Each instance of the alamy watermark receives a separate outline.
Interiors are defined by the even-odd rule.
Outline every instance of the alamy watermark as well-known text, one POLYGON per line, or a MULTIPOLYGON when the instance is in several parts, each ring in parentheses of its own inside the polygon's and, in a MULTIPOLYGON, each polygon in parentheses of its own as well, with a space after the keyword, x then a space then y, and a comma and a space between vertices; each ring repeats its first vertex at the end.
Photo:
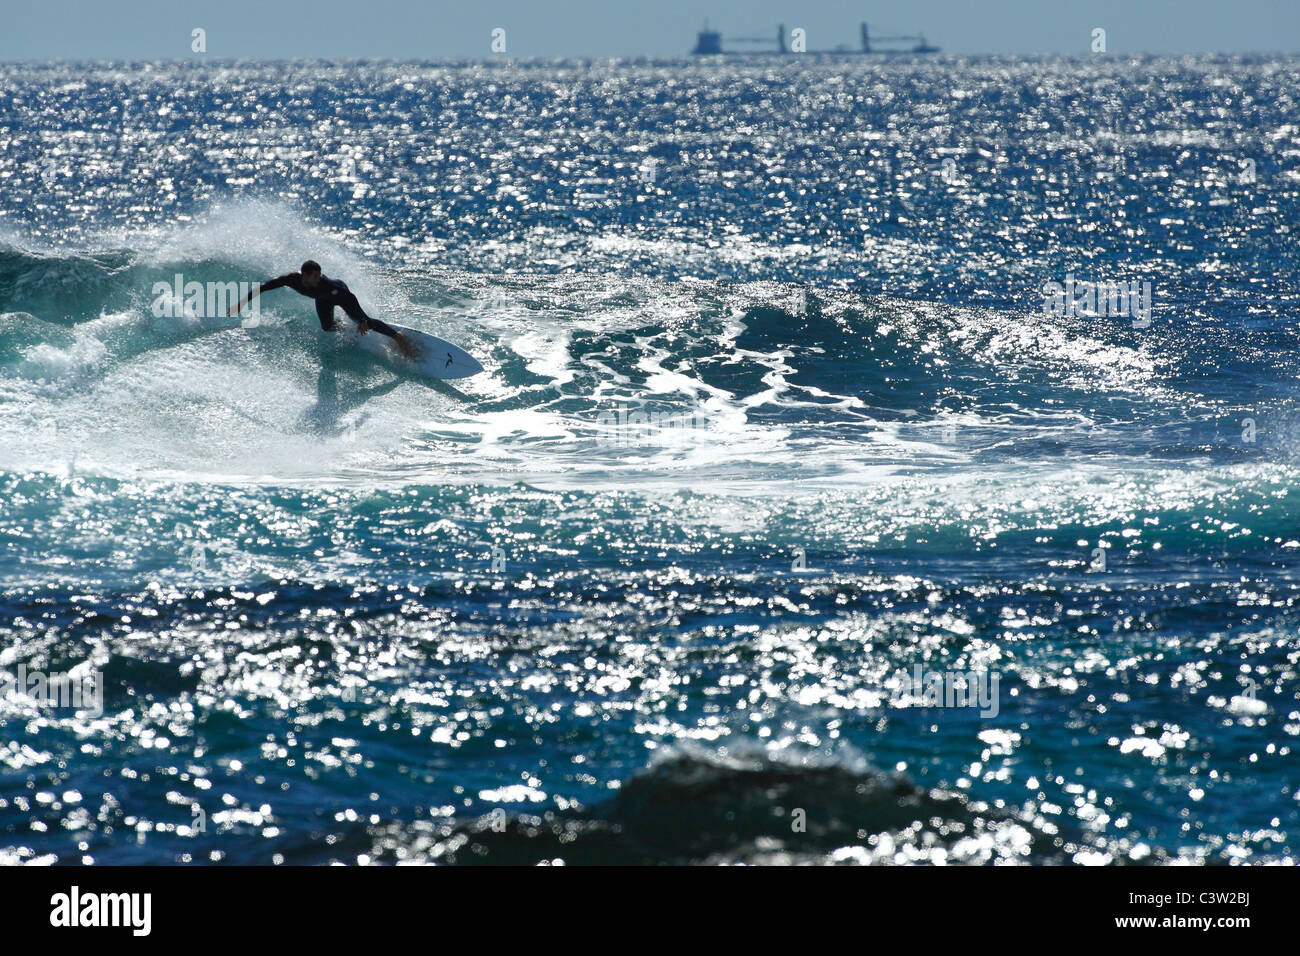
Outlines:
POLYGON ((962 708, 979 708, 980 717, 995 718, 1000 711, 999 673, 989 671, 925 671, 920 664, 915 664, 910 680, 904 679, 894 695, 893 701, 896 706, 962 708))
POLYGON ((189 570, 196 573, 209 571, 209 552, 213 558, 213 570, 225 573, 237 569, 241 571, 249 569, 253 566, 253 558, 225 540, 210 537, 207 532, 179 521, 173 531, 178 543, 179 552, 189 570))
POLYGON ((1064 283, 1048 280, 1040 286, 1043 313, 1058 317, 1087 316, 1132 317, 1132 328, 1144 329, 1150 326, 1154 308, 1154 286, 1150 280, 1119 282, 1106 281, 1094 282, 1076 280, 1072 273, 1067 273, 1064 283))
POLYGON ((103 674, 98 670, 90 670, 83 674, 50 672, 39 670, 28 670, 25 664, 18 664, 15 674, 0 674, 0 697, 13 699, 26 698, 54 708, 68 708, 79 711, 85 711, 97 716, 103 715, 103 674))
POLYGON ((234 306, 243 302, 249 303, 243 310, 250 318, 244 320, 246 325, 256 325, 256 317, 260 314, 259 299, 252 294, 261 287, 259 282, 201 282, 193 280, 187 282, 182 274, 176 273, 172 283, 161 281, 155 282, 152 288, 153 301, 152 314, 158 318, 197 318, 226 317, 234 306))
POLYGON ((702 411, 687 412, 630 410, 625 406, 621 406, 615 411, 602 412, 597 418, 596 423, 600 428, 598 440, 601 444, 623 447, 639 445, 664 445, 673 442, 673 436, 697 429, 707 429, 709 422, 708 416, 702 411))
POLYGON ((68 892, 55 894, 50 897, 49 925, 56 928, 105 927, 129 928, 135 937, 149 936, 151 931, 152 894, 147 892, 83 892, 74 883, 68 892))

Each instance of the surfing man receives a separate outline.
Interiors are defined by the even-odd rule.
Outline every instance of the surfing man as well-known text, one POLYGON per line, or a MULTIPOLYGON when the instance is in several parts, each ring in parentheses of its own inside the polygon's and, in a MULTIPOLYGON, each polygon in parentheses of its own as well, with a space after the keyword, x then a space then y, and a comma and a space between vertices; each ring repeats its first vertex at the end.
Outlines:
POLYGON ((248 297, 231 307, 228 314, 233 316, 260 293, 286 286, 303 295, 315 299, 317 315, 322 328, 327 331, 334 331, 334 307, 340 307, 356 324, 360 335, 371 329, 392 338, 400 353, 407 358, 412 358, 411 346, 405 334, 374 318, 367 316, 356 297, 342 281, 323 276, 319 263, 309 259, 302 264, 300 272, 286 274, 254 286, 248 297))

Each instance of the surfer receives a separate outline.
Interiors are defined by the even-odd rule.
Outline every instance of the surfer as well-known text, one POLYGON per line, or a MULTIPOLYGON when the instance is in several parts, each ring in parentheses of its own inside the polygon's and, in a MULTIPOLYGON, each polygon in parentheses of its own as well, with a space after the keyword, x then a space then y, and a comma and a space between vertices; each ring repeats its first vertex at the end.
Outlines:
POLYGON ((325 277, 319 264, 312 259, 303 263, 299 272, 285 274, 255 286, 247 297, 231 307, 228 314, 234 316, 260 293, 286 286, 303 295, 315 300, 317 314, 322 328, 328 332, 334 329, 334 308, 339 306, 356 324, 360 335, 372 330, 392 338, 400 353, 407 358, 412 358, 412 349, 406 335, 381 321, 367 316, 356 297, 343 281, 325 277))

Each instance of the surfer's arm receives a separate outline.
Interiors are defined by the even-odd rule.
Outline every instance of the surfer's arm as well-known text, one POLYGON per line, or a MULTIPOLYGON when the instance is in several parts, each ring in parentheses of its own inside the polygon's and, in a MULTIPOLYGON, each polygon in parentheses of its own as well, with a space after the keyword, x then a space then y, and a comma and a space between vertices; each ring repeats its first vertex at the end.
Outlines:
POLYGON ((250 303, 262 292, 279 288, 289 283, 292 274, 287 274, 262 283, 254 284, 248 296, 231 307, 227 314, 231 316, 238 314, 244 306, 250 303))
POLYGON ((354 316, 354 321, 357 321, 358 326, 364 329, 372 329, 384 335, 395 338, 401 335, 397 330, 382 321, 366 315, 362 315, 359 319, 354 316))
POLYGON ((356 324, 361 334, 371 329, 391 338, 399 352, 408 359, 414 354, 406 334, 377 319, 367 316, 354 295, 345 289, 344 295, 340 296, 337 303, 356 324))
POLYGON ((361 307, 355 295, 346 290, 338 299, 336 303, 357 325, 362 332, 372 329, 384 335, 396 338, 399 333, 390 326, 383 322, 367 315, 361 307))

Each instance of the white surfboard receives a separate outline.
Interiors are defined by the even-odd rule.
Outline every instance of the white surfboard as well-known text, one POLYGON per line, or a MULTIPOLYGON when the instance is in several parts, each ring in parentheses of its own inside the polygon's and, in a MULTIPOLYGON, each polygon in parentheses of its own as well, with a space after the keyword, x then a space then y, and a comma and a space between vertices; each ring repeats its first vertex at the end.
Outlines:
POLYGON ((483 371, 483 366, 471 355, 459 347, 438 337, 416 330, 389 323, 395 329, 405 333, 413 351, 412 359, 404 358, 390 337, 372 330, 360 335, 354 327, 347 332, 361 349, 403 371, 435 379, 452 379, 468 377, 483 371))

